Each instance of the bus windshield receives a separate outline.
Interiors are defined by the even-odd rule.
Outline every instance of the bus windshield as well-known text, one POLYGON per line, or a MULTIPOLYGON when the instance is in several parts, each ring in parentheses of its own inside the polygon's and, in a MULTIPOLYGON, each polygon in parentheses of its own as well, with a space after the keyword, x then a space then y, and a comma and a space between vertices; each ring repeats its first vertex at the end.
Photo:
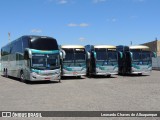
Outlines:
POLYGON ((32 68, 37 69, 44 70, 45 69, 52 70, 58 67, 59 67, 59 60, 58 55, 46 54, 48 55, 44 54, 33 54, 32 57, 32 68))
POLYGON ((97 60, 106 60, 107 58, 106 49, 102 49, 104 48, 100 49, 95 49, 96 55, 97 60))
POLYGON ((103 61, 102 60, 116 61, 117 59, 117 52, 113 50, 109 50, 105 49, 101 48, 103 49, 95 49, 96 53, 97 60, 103 61))
POLYGON ((30 44, 30 48, 32 49, 43 50, 58 50, 58 45, 56 40, 51 38, 40 38, 36 39, 32 39, 30 44))
POLYGON ((133 61, 141 61, 139 60, 143 61, 147 61, 151 60, 151 56, 149 51, 135 51, 133 52, 132 53, 133 57, 133 61))
POLYGON ((65 49, 66 56, 65 57, 64 61, 71 62, 73 62, 74 58, 74 53, 73 49, 65 49))
POLYGON ((82 61, 83 60, 84 62, 85 58, 85 50, 83 49, 65 49, 66 55, 66 56, 64 60, 64 61, 69 62, 73 62, 74 60, 77 61, 82 61))
POLYGON ((142 54, 142 60, 145 61, 151 60, 151 56, 150 52, 146 51, 143 51, 142 54))
POLYGON ((117 52, 115 51, 108 51, 108 60, 116 61, 117 59, 117 52))
POLYGON ((85 50, 83 49, 75 49, 75 60, 78 61, 84 61, 85 59, 85 50))

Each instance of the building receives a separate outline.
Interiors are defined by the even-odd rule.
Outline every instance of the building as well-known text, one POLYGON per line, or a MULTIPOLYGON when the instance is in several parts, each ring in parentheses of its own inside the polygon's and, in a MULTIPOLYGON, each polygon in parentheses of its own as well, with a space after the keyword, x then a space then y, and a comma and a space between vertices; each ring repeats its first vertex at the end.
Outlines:
POLYGON ((159 55, 160 57, 160 40, 154 40, 156 41, 152 41, 147 43, 143 43, 142 45, 145 45, 149 47, 151 51, 156 52, 158 57, 159 55))

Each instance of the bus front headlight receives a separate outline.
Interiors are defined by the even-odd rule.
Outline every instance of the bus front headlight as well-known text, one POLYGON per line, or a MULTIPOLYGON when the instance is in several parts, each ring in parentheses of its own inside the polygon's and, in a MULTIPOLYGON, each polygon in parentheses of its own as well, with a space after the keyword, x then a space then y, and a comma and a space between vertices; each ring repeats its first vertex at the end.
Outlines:
POLYGON ((32 78, 36 79, 36 77, 37 73, 33 72, 32 73, 32 78))
POLYGON ((37 75, 37 73, 33 72, 32 71, 32 75, 37 75))
POLYGON ((38 73, 32 72, 32 76, 34 76, 34 77, 38 75, 36 74, 38 73))

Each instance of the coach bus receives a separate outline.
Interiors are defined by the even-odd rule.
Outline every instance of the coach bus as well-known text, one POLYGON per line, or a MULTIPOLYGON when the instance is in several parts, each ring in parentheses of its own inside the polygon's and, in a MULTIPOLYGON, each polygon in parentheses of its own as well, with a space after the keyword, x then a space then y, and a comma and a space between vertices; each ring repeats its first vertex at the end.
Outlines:
MULTIPOLYGON (((153 52, 150 51, 149 47, 142 45, 138 45, 136 46, 117 46, 117 51, 121 51, 123 53, 123 57, 121 59, 120 56, 118 61, 119 67, 119 73, 123 75, 128 74, 135 74, 142 75, 144 73, 150 73, 152 69, 152 59, 153 52)), ((155 54, 153 57, 156 57, 155 54)))
POLYGON ((60 58, 60 54, 58 46, 56 39, 50 37, 42 36, 31 36, 27 35, 29 36, 23 36, 11 42, 5 46, 1 48, 1 61, 2 67, 1 65, 2 72, 5 77, 10 76, 19 78, 23 82, 27 82, 27 80, 32 81, 36 81, 47 80, 52 81, 56 80, 60 82, 60 58))
POLYGON ((118 72, 118 55, 116 50, 116 46, 106 45, 87 45, 85 46, 86 52, 87 50, 90 54, 90 58, 87 62, 87 74, 88 76, 97 75, 104 75, 108 77, 109 77, 113 74, 117 74, 118 72))
POLYGON ((1 57, 0 59, 0 73, 1 71, 1 57))
POLYGON ((66 54, 62 56, 65 56, 61 63, 62 65, 61 64, 62 68, 62 74, 60 75, 65 76, 75 76, 80 77, 86 75, 86 64, 87 54, 85 50, 85 47, 80 45, 63 45, 60 47, 63 54, 66 54))

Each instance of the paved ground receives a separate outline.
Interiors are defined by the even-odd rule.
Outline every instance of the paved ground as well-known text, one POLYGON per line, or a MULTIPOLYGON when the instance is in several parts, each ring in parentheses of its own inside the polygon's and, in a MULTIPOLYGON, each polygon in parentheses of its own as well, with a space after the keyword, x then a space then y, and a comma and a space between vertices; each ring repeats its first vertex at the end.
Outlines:
MULTIPOLYGON (((150 75, 138 76, 134 75, 130 76, 119 76, 115 75, 110 78, 101 77, 80 79, 72 78, 66 78, 62 80, 62 83, 50 82, 35 82, 30 84, 26 84, 21 82, 16 79, 6 78, 0 76, 0 110, 3 111, 63 111, 160 111, 160 71, 153 71, 150 75)), ((146 118, 144 120, 159 120, 156 118, 146 118)), ((68 120, 73 119, 86 119, 84 118, 68 118, 68 120)), ((118 118, 119 120, 128 120, 128 118, 118 118)), ((145 118, 137 118, 137 120, 143 119, 145 118)), ((103 118, 94 118, 101 120, 103 118)), ((134 118, 129 118, 129 119, 133 120, 134 118)), ((111 119, 117 119, 117 118, 110 118, 111 119)), ((52 119, 51 117, 47 119, 52 119)))

